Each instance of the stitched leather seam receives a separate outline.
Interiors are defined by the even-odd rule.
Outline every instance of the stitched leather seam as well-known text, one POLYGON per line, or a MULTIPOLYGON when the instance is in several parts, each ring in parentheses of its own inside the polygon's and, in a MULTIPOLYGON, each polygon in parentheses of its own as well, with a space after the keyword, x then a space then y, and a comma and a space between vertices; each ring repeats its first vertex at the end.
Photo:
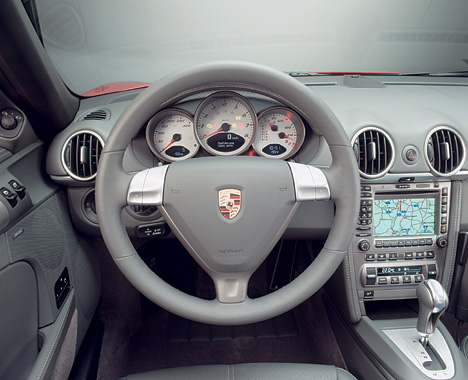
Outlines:
POLYGON ((448 268, 448 272, 447 281, 445 285, 447 292, 450 292, 454 268, 454 261, 456 254, 456 245, 457 247, 456 240, 458 235, 460 220, 460 214, 461 216, 460 207, 460 203, 461 185, 460 181, 456 181, 454 184, 456 195, 454 211, 454 224, 453 222, 454 230, 452 231, 451 238, 450 263, 448 268))

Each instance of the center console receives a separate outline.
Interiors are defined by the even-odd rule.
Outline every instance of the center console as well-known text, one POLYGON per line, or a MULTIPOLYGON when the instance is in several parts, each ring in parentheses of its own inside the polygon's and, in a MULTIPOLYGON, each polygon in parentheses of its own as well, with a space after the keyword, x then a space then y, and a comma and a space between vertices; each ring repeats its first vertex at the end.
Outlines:
POLYGON ((447 238, 451 185, 449 181, 421 183, 365 184, 361 185, 361 206, 353 241, 353 257, 359 300, 383 300, 409 298, 416 298, 416 286, 425 279, 439 279, 444 264, 447 248, 447 238))

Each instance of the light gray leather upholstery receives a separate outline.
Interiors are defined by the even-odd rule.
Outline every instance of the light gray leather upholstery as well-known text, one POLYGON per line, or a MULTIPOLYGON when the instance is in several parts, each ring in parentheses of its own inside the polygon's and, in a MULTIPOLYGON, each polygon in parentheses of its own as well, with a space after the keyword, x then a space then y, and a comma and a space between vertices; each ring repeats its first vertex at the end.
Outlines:
POLYGON ((192 366, 172 368, 131 375, 120 380, 123 380, 212 380, 356 380, 355 377, 348 372, 336 367, 328 365, 299 364, 281 363, 252 363, 250 364, 222 365, 192 366))

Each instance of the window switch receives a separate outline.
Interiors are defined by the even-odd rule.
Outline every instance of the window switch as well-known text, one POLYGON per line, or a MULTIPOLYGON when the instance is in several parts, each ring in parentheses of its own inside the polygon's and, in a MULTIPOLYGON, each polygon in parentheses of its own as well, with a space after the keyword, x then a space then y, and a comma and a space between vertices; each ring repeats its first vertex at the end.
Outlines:
POLYGON ((9 180, 9 184, 13 189, 19 197, 20 199, 24 199, 26 195, 26 187, 22 185, 18 182, 15 180, 11 180, 10 182, 9 180))
POLYGON ((18 199, 18 196, 5 187, 2 187, 0 190, 1 193, 4 198, 8 201, 12 208, 16 206, 18 202, 17 197, 18 199))

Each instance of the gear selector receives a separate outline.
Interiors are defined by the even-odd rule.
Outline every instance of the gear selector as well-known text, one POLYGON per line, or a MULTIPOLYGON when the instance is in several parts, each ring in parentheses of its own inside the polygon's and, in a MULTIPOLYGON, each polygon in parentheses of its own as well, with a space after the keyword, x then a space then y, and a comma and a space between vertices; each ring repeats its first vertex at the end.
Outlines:
POLYGON ((417 325, 417 330, 420 336, 420 341, 423 346, 427 346, 430 336, 434 333, 436 324, 440 317, 447 308, 448 306, 448 297, 446 291, 439 282, 433 279, 429 279, 420 283, 416 292, 419 304, 419 311, 417 325))

